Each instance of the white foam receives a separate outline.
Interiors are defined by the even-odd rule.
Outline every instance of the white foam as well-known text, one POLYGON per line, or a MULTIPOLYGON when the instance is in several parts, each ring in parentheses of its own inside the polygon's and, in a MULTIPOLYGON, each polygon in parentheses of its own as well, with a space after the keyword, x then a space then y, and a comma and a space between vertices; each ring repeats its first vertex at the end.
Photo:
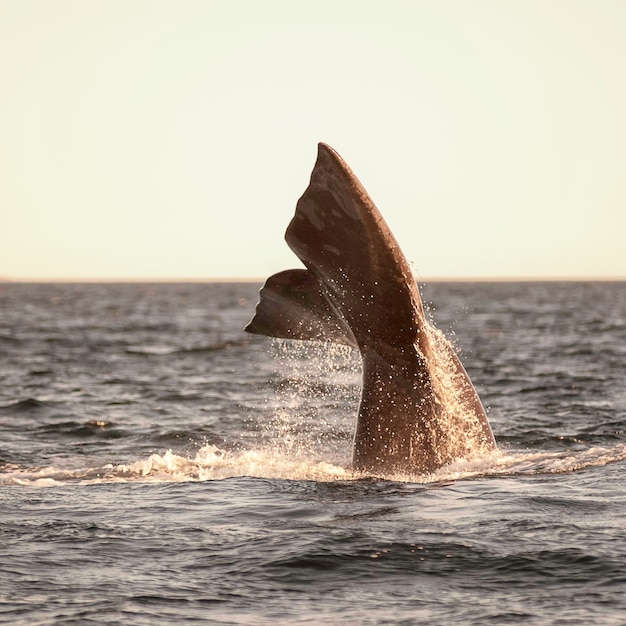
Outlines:
POLYGON ((322 461, 315 461, 298 457, 286 457, 283 450, 254 449, 235 452, 222 450, 214 446, 204 446, 192 457, 179 456, 170 450, 127 464, 109 464, 99 467, 88 467, 70 470, 53 467, 39 468, 13 468, 0 474, 0 484, 26 485, 40 487, 54 486, 69 483, 91 484, 121 482, 177 482, 217 480, 241 476, 299 480, 331 481, 352 479, 358 476, 346 467, 322 461))
POLYGON ((253 477, 290 480, 308 480, 322 482, 348 481, 369 478, 421 484, 443 482, 492 475, 525 475, 566 473, 626 460, 626 443, 610 447, 594 447, 583 450, 554 452, 498 451, 471 459, 460 459, 428 475, 397 474, 388 476, 373 476, 353 471, 349 467, 305 457, 301 451, 291 456, 283 450, 269 448, 234 451, 223 450, 212 445, 203 447, 192 457, 177 455, 170 450, 127 464, 109 464, 99 467, 88 467, 69 470, 55 467, 35 468, 11 467, 0 474, 0 484, 39 487, 48 487, 69 484, 92 484, 126 482, 164 483, 219 480, 237 477, 253 477))

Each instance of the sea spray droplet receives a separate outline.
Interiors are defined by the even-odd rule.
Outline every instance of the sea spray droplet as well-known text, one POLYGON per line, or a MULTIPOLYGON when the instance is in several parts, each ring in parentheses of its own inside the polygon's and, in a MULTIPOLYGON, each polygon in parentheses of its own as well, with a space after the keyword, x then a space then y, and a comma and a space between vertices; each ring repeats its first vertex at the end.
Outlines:
POLYGON ((360 393, 360 361, 355 351, 345 345, 273 340, 272 351, 276 367, 275 376, 279 382, 275 386, 277 393, 268 400, 269 417, 264 428, 265 444, 294 459, 316 462, 323 460, 346 465, 350 463, 355 411, 358 404, 360 393), (330 413, 333 419, 328 419, 330 413))

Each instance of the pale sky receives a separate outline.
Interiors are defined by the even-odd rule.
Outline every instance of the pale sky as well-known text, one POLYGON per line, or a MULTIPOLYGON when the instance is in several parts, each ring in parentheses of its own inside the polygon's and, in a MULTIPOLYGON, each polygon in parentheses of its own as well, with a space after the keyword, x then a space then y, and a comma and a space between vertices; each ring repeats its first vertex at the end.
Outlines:
POLYGON ((0 0, 0 278, 259 278, 300 264, 282 238, 309 178, 319 140, 331 144, 351 166, 384 215, 418 277, 626 277, 626 0, 315 0, 0 0))

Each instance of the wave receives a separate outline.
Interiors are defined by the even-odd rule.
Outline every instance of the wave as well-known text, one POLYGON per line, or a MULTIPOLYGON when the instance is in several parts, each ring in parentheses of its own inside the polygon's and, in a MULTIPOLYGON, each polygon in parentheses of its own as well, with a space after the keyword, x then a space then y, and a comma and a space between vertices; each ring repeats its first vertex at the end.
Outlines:
POLYGON ((38 414, 40 412, 55 408, 60 403, 49 401, 38 400, 37 398, 30 397, 22 400, 18 400, 0 406, 0 415, 38 414))
POLYGON ((249 338, 245 338, 240 340, 225 340, 220 342, 188 347, 183 347, 167 344, 157 344, 153 343, 144 345, 142 344, 127 346, 124 350, 127 354, 131 354, 149 356, 165 356, 177 354, 188 354, 216 352, 233 348, 249 346, 250 342, 249 338))
POLYGON ((594 447, 583 450, 554 452, 496 451, 484 456, 454 462, 429 475, 396 474, 385 476, 372 476, 337 464, 311 459, 297 452, 292 456, 285 455, 285 451, 270 448, 233 451, 223 450, 214 445, 203 446, 192 458, 178 455, 169 450, 128 464, 107 464, 102 466, 66 469, 56 467, 30 468, 7 464, 0 468, 0 485, 17 485, 37 487, 61 486, 67 484, 94 484, 128 482, 164 483, 171 482, 198 482, 240 477, 325 482, 373 480, 423 484, 448 482, 479 477, 569 473, 626 460, 626 444, 622 443, 611 447, 594 447))

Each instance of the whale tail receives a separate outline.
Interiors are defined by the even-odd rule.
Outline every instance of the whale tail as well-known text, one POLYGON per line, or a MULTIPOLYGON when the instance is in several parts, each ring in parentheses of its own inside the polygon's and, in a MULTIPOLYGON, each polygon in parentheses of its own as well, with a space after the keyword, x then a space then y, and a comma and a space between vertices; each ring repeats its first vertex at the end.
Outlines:
POLYGON ((482 404, 452 346, 425 318, 420 296, 409 266, 396 241, 378 210, 350 168, 331 147, 319 143, 318 155, 309 186, 297 203, 295 215, 286 232, 285 240, 308 269, 290 270, 271 276, 262 288, 255 314, 246 331, 267 336, 303 340, 333 341, 357 348, 363 359, 363 385, 354 444, 354 466, 369 471, 431 471, 455 459, 493 448, 495 444, 482 404))
POLYGON ((273 275, 267 280, 260 293, 260 300, 253 318, 244 330, 250 333, 272 337, 299 340, 328 341, 347 345, 356 348, 357 344, 348 326, 343 319, 333 311, 324 295, 324 285, 311 271, 300 269, 292 269, 273 275))

